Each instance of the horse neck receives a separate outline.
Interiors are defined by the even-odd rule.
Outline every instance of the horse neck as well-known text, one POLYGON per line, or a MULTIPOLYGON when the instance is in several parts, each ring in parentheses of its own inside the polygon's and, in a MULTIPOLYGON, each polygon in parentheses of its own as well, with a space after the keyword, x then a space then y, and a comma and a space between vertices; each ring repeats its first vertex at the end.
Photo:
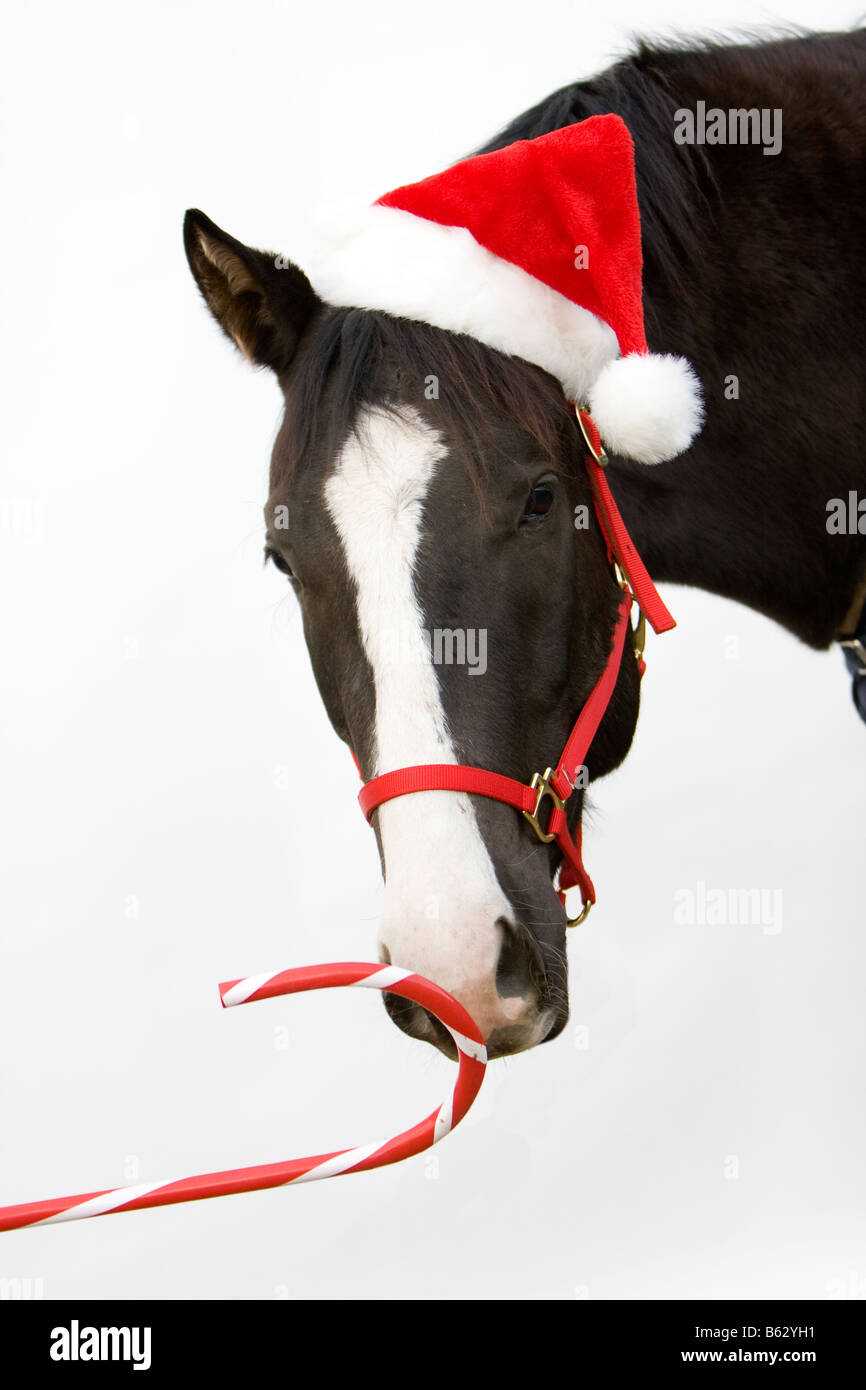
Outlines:
MULTIPOLYGON (((652 350, 683 354, 695 364, 704 385, 707 423, 687 455, 652 469, 613 459, 609 477, 625 518, 654 578, 694 585, 740 601, 772 618, 815 647, 826 646, 842 628, 866 572, 866 535, 830 533, 827 510, 832 500, 866 495, 866 458, 861 447, 866 417, 862 365, 862 325, 866 318, 866 283, 854 215, 866 195, 866 118, 856 106, 853 83, 844 84, 819 48, 798 50, 812 80, 799 89, 792 72, 753 70, 744 82, 738 49, 708 67, 695 55, 677 55, 676 100, 681 105, 781 107, 785 117, 782 153, 766 157, 760 147, 705 146, 700 212, 673 267, 652 243, 653 218, 645 222, 645 292, 647 339, 652 350), (794 108, 793 92, 808 90, 812 107, 794 108)), ((866 75, 866 44, 839 60, 866 75)), ((640 132, 633 129, 640 164, 640 132)))
POLYGON ((633 135, 643 234, 646 331, 650 349, 684 355, 694 363, 704 383, 707 417, 703 433, 686 456, 650 470, 612 459, 609 478, 629 527, 656 578, 705 588, 749 605, 817 647, 826 646, 841 630, 866 572, 866 536, 828 534, 828 502, 866 493, 866 407, 862 376, 862 325, 866 320, 866 290, 858 212, 866 200, 866 121, 861 94, 866 80, 866 31, 794 38, 767 44, 655 50, 646 45, 596 78, 561 89, 512 123, 483 149, 490 151, 604 112, 622 116, 633 135), (673 135, 677 109, 696 110, 699 100, 709 107, 782 110, 782 151, 768 156, 757 146, 676 146, 673 135))

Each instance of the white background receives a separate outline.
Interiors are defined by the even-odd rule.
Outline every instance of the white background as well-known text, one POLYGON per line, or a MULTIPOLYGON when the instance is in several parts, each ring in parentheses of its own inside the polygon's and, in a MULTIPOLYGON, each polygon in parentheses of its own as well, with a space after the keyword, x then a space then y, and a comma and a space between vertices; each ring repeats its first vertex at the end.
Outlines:
MULTIPOLYGON (((357 809, 355 768, 326 721, 309 669, 297 612, 280 576, 261 567, 262 505, 280 398, 270 377, 249 372, 206 315, 182 257, 181 214, 195 204, 241 239, 301 257, 319 203, 350 190, 371 196, 444 167, 558 85, 598 71, 626 50, 631 32, 718 31, 779 19, 842 28, 857 20, 854 5, 806 0, 775 13, 750 3, 417 4, 194 3, 18 6, 6 19, 3 82, 2 429, 2 1016, 0 1020, 0 1204, 326 1151, 389 1134, 425 1115, 451 1087, 452 1064, 392 1027, 376 995, 337 991, 222 1012, 218 980, 325 959, 373 959, 380 889, 374 841, 357 809)), ((308 1186, 0 1236, 0 1278, 39 1278, 45 1297, 618 1298, 849 1296, 866 1292, 863 859, 866 744, 838 653, 816 655, 750 612, 698 593, 668 590, 680 627, 651 646, 637 743, 624 768, 599 787, 585 841, 601 905, 570 942, 573 1020, 556 1043, 492 1067, 476 1106, 453 1138, 400 1167, 308 1186), (698 885, 782 890, 783 928, 676 926, 674 894, 698 885)))

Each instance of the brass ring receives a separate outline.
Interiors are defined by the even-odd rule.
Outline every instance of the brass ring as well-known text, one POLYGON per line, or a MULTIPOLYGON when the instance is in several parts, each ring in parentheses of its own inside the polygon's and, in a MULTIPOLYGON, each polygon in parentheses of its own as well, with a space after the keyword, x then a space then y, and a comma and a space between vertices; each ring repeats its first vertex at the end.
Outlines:
POLYGON ((569 919, 566 912, 566 928, 576 927, 586 920, 593 905, 592 899, 587 899, 579 915, 573 919, 569 919))

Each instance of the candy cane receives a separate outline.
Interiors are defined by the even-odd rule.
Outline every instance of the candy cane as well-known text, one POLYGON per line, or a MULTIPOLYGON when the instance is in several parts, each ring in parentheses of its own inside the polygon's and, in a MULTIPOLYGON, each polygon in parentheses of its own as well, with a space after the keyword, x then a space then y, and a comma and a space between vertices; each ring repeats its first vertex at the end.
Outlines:
POLYGON ((420 1004, 444 1024, 457 1046, 459 1067, 453 1091, 441 1105, 417 1125, 393 1138, 328 1154, 206 1174, 170 1181, 154 1182, 0 1208, 0 1230, 47 1225, 120 1211, 128 1211, 316 1180, 346 1173, 363 1171, 399 1161, 431 1147, 459 1123, 473 1102, 484 1078, 487 1056, 482 1036, 468 1012, 442 988, 420 976, 394 966, 353 962, 321 964, 225 982, 218 987, 224 1008, 282 995, 338 986, 357 986, 391 992, 420 1004))

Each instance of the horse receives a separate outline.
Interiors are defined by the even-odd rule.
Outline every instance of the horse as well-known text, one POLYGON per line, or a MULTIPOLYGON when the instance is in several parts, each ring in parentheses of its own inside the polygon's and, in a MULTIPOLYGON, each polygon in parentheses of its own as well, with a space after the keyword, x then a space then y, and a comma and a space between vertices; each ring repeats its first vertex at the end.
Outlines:
MULTIPOLYGON (((353 753, 364 781, 406 765, 464 763, 524 780, 560 749, 607 661, 619 597, 584 467, 586 446, 560 382, 537 365, 429 323, 322 298, 300 266, 234 239, 198 210, 188 211, 183 228, 191 271, 216 322, 252 364, 275 373, 285 410, 272 453, 265 552, 297 595, 315 677, 331 724, 353 753)), ((641 227, 646 338, 653 351, 685 353, 700 379, 705 407, 704 429, 680 456, 650 468, 610 451, 606 475, 632 538, 655 580, 706 589, 754 609, 819 651, 854 630, 866 597, 866 527, 828 527, 829 501, 864 492, 863 326, 866 310, 860 211, 866 204, 866 32, 790 34, 761 41, 644 41, 597 77, 566 86, 520 116, 478 153, 494 152, 602 114, 622 117, 632 138, 641 227), (717 118, 754 112, 784 119, 770 139, 728 139, 717 118)), ((492 1058, 555 1039, 568 1019, 566 915, 553 883, 559 853, 507 805, 464 791, 427 790, 382 804, 372 816, 386 888, 378 944, 380 959, 424 974, 454 994, 478 1022, 492 1058)), ((568 825, 577 833, 587 787, 619 765, 630 749, 638 718, 640 673, 626 643, 603 718, 586 756, 586 781, 568 802, 568 825)), ((400 1029, 454 1056, 451 1036, 418 1006, 385 993, 386 1007, 400 1029)))

